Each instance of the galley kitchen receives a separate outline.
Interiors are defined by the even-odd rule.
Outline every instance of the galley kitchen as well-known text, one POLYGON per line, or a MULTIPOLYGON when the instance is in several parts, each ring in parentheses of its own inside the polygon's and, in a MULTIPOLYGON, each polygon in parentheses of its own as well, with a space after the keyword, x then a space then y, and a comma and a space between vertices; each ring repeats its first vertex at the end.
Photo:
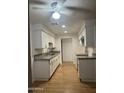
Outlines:
POLYGON ((28 87, 32 92, 33 93, 96 93, 96 1, 94 0, 29 0, 29 11, 30 43, 30 52, 31 58, 29 68, 30 68, 29 83, 32 85, 28 87))

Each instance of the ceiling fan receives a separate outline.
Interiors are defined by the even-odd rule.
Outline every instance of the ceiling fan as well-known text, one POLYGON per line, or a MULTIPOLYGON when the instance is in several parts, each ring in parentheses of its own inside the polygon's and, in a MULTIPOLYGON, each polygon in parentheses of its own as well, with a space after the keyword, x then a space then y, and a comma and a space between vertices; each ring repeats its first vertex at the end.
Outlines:
POLYGON ((94 14, 96 13, 88 9, 84 8, 77 7, 73 6, 64 6, 64 4, 68 1, 66 0, 29 0, 30 4, 32 5, 32 9, 40 9, 46 11, 48 11, 54 13, 53 17, 54 15, 58 16, 56 15, 61 16, 59 14, 71 15, 72 13, 76 11, 77 12, 88 14, 94 14))

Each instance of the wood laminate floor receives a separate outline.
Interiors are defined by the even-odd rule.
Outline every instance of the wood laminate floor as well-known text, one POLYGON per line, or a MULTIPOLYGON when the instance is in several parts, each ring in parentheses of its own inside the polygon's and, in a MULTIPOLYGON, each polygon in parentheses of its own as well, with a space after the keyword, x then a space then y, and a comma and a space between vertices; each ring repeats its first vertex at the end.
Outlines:
POLYGON ((46 82, 40 81, 38 81, 34 82, 33 86, 35 89, 33 93, 96 93, 96 85, 95 83, 91 83, 81 82, 80 81, 78 77, 78 74, 74 64, 70 63, 65 63, 59 66, 54 74, 50 80, 46 82))

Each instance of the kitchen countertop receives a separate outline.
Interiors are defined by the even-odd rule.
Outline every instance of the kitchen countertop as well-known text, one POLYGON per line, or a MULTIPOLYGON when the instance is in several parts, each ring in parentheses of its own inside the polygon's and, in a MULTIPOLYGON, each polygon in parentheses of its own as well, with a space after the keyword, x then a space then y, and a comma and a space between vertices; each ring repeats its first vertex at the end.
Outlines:
POLYGON ((90 56, 87 55, 89 54, 76 54, 78 60, 79 59, 96 59, 96 54, 92 54, 94 55, 90 57, 90 56))
POLYGON ((60 54, 59 51, 58 53, 54 53, 52 56, 52 54, 42 55, 43 54, 34 55, 34 61, 45 60, 49 60, 55 57, 60 54))

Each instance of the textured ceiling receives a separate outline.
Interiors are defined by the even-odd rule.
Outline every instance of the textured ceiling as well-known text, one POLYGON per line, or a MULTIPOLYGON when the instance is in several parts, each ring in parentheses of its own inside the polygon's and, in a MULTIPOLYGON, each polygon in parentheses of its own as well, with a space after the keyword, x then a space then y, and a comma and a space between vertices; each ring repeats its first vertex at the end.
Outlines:
MULTIPOLYGON (((32 3, 31 1, 30 6, 29 12, 31 25, 32 24, 42 24, 49 28, 54 34, 59 35, 65 34, 64 31, 67 30, 69 34, 74 34, 78 32, 81 28, 82 23, 84 19, 86 19, 95 18, 96 6, 96 1, 94 0, 66 0, 61 9, 61 18, 59 20, 55 20, 51 18, 51 13, 53 12, 50 6, 51 2, 56 1, 62 1, 60 0, 36 0, 39 1, 43 1, 43 4, 41 4, 41 2, 36 3, 32 3), (73 7, 77 7, 74 10, 70 10, 65 8, 65 7, 69 7, 68 6, 72 8, 73 9, 73 7), (63 25, 67 25, 66 26, 65 28, 60 27, 63 25), (85 11, 85 9, 89 11, 91 12, 89 12, 85 11), (83 8, 84 10, 81 9, 83 8)), ((35 0, 30 0, 33 1, 37 1, 35 0)))

